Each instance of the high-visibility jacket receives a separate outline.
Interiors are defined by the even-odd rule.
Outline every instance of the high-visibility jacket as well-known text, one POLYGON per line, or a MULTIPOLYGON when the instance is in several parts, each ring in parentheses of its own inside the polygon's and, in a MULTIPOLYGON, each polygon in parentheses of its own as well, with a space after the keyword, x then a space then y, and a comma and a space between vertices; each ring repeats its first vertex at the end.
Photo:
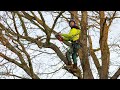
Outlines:
POLYGON ((72 28, 68 34, 60 34, 63 36, 63 40, 70 41, 77 41, 79 39, 81 31, 80 29, 72 28))

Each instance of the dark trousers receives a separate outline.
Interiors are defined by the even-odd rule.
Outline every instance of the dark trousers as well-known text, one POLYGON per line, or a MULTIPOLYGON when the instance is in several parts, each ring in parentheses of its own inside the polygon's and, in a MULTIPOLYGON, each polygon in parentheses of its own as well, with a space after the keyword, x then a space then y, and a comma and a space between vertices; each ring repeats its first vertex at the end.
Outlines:
POLYGON ((70 56, 72 55, 73 63, 76 64, 77 64, 77 53, 80 47, 79 43, 77 41, 73 41, 72 44, 72 45, 68 51, 66 52, 66 56, 68 61, 71 62, 71 60, 70 56))

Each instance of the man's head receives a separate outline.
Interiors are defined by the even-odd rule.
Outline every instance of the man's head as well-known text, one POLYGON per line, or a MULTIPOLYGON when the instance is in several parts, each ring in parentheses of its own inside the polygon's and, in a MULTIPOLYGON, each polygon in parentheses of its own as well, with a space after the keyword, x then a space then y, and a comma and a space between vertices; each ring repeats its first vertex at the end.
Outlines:
POLYGON ((69 26, 71 27, 76 26, 76 23, 74 19, 71 19, 69 22, 69 26))

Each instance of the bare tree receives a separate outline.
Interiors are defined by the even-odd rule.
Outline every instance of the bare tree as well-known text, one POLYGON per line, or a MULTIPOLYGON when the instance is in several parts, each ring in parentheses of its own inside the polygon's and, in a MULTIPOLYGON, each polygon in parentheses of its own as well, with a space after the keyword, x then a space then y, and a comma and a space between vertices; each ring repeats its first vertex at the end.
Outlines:
MULTIPOLYGON (((94 76, 91 68, 90 65, 89 57, 91 57, 97 70, 100 79, 108 79, 109 77, 110 56, 110 51, 108 43, 108 39, 109 29, 114 19, 117 18, 117 12, 115 11, 110 12, 98 11, 92 12, 84 11, 78 12, 80 11, 58 11, 48 12, 50 14, 53 16, 53 21, 50 27, 44 15, 46 12, 40 11, 35 11, 37 12, 31 11, 13 11, 9 12, 7 11, 5 12, 1 12, 0 29, 0 44, 1 48, 0 49, 0 53, 1 61, 5 62, 1 64, 7 63, 6 62, 14 64, 16 67, 20 67, 23 71, 27 73, 27 78, 38 79, 41 77, 37 74, 40 73, 35 71, 34 61, 35 57, 39 56, 43 53, 49 54, 52 55, 52 54, 57 55, 56 60, 58 56, 60 60, 60 64, 62 61, 62 63, 67 65, 69 63, 68 62, 65 56, 64 52, 62 52, 60 48, 53 41, 53 40, 57 40, 51 35, 54 35, 59 32, 56 28, 57 24, 61 23, 63 19, 64 22, 69 21, 69 18, 75 18, 77 25, 81 28, 81 32, 80 37, 81 35, 80 41, 81 47, 79 50, 79 56, 80 64, 81 68, 79 70, 78 75, 73 74, 75 73, 69 72, 70 73, 74 75, 80 79, 94 79, 94 76), (99 43, 100 47, 98 49, 94 49, 93 46, 91 35, 90 36, 88 32, 92 29, 90 28, 95 28, 100 31, 99 32, 99 43), (50 49, 54 51, 54 53, 50 53, 42 51, 43 47, 45 50, 46 48, 50 49), (97 54, 96 56, 96 52, 100 52, 101 54, 101 60, 99 60, 97 54), (35 48, 31 48, 31 46, 37 47, 37 49, 35 48), (30 54, 29 50, 32 50, 32 53, 30 54), (92 23, 91 25, 89 22, 90 20, 92 23), (35 55, 36 51, 38 53, 35 55)), ((20 76, 10 72, 8 73, 7 71, 7 75, 6 73, 2 73, 2 75, 6 75, 12 76, 25 79, 25 77, 20 76)), ((120 74, 119 69, 118 69, 115 74, 110 78, 112 79, 116 79, 118 78, 120 74)), ((50 73, 43 73, 46 74, 53 74, 58 71, 62 69, 63 68, 60 68, 50 73)), ((63 41, 65 45, 69 46, 71 45, 69 42, 63 41)))

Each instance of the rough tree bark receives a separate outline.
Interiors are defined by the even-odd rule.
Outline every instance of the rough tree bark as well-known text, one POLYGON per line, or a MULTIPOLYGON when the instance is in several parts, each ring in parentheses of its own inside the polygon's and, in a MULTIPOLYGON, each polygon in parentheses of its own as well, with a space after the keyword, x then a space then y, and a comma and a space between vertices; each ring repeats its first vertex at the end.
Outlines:
POLYGON ((100 37, 99 41, 101 52, 101 58, 102 64, 101 68, 100 77, 102 79, 107 79, 108 77, 109 64, 110 58, 110 53, 107 41, 108 41, 108 35, 109 27, 106 22, 106 19, 104 11, 100 11, 99 13, 100 17, 100 37))
POLYGON ((82 44, 82 55, 83 53, 81 60, 82 67, 83 71, 83 79, 93 79, 93 76, 91 71, 88 57, 88 53, 87 42, 87 27, 88 23, 87 18, 87 11, 82 11, 81 14, 82 12, 81 26, 81 32, 82 30, 81 34, 81 38, 80 39, 82 40, 80 40, 82 44))

